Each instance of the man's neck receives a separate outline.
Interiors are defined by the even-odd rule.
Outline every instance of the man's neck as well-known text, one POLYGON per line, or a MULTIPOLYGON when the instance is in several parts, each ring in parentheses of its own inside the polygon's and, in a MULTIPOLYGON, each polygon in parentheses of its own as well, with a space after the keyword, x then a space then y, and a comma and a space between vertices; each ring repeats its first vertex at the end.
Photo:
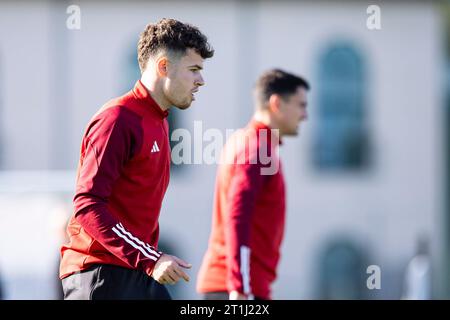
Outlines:
POLYGON ((140 80, 141 82, 147 90, 153 99, 163 111, 170 109, 171 105, 168 100, 164 97, 162 86, 157 83, 159 82, 155 79, 149 76, 148 74, 144 73, 141 78, 140 80))
POLYGON ((274 120, 271 116, 269 112, 261 111, 256 111, 254 115, 253 114, 253 119, 261 123, 262 123, 272 129, 278 129, 273 131, 279 134, 281 138, 282 134, 278 126, 274 120))

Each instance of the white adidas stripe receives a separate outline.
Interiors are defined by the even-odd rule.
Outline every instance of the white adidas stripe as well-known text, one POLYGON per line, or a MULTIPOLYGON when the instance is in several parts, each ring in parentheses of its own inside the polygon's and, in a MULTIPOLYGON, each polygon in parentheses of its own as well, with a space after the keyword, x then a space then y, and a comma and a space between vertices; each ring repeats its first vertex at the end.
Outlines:
MULTIPOLYGON (((144 246, 145 247, 140 246, 131 240, 125 235, 115 227, 111 229, 120 237, 124 239, 124 240, 135 248, 142 252, 145 256, 152 260, 157 261, 157 260, 160 255, 160 254, 144 246), (148 252, 150 250, 156 254, 156 257, 148 252)), ((120 224, 115 225, 119 228, 121 228, 121 226, 118 225, 120 224)), ((126 232, 123 228, 122 226, 123 231, 126 232)), ((137 238, 133 237, 133 238, 138 240, 137 238)), ((132 238, 131 234, 127 233, 131 236, 132 238)))
POLYGON ((158 259, 153 256, 149 255, 143 248, 137 245, 126 237, 126 236, 122 234, 114 227, 111 229, 120 237, 124 239, 124 240, 135 248, 142 252, 145 256, 155 261, 158 259))
POLYGON ((249 295, 251 294, 250 285, 250 254, 250 248, 246 246, 241 246, 240 249, 240 254, 241 266, 240 266, 243 284, 243 288, 244 294, 249 295))
POLYGON ((150 246, 142 241, 136 237, 134 237, 131 233, 126 230, 125 229, 121 223, 120 223, 116 225, 121 231, 131 239, 135 241, 142 246, 147 249, 149 253, 154 255, 157 257, 161 256, 160 255, 157 251, 153 250, 150 246))

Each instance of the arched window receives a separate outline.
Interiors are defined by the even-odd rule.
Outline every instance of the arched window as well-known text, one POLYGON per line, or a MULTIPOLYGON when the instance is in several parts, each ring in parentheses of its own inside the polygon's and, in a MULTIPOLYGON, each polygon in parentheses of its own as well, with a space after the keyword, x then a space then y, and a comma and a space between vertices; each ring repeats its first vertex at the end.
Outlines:
POLYGON ((357 243, 352 239, 345 236, 340 236, 326 241, 325 245, 320 249, 317 262, 316 287, 316 299, 348 299, 352 300, 369 298, 369 291, 366 285, 366 280, 369 275, 366 273, 366 269, 369 264, 370 258, 367 248, 357 243))
POLYGON ((351 45, 344 43, 330 45, 319 58, 317 91, 318 95, 318 123, 313 145, 313 160, 315 168, 322 169, 352 170, 367 168, 369 157, 369 145, 367 121, 366 90, 366 69, 360 53, 351 45))

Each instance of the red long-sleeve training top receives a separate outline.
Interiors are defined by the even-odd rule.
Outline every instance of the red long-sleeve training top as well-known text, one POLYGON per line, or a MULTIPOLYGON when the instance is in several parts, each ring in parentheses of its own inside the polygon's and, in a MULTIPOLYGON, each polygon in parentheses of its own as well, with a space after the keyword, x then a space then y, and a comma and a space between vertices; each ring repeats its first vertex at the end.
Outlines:
POLYGON ((201 293, 224 291, 236 291, 264 299, 270 299, 270 286, 276 277, 276 269, 280 255, 279 251, 284 233, 285 217, 285 189, 283 176, 277 152, 279 137, 270 135, 270 128, 259 122, 253 120, 247 127, 233 135, 224 148, 217 175, 214 200, 212 228, 208 248, 198 275, 197 290, 201 293))
POLYGON ((169 184, 170 150, 168 134, 167 112, 160 108, 139 80, 133 89, 123 96, 112 100, 105 104, 90 121, 83 137, 77 174, 76 191, 73 202, 74 209, 67 228, 69 242, 61 247, 60 279, 94 264, 111 264, 133 269, 139 269, 150 275, 158 258, 162 255, 157 249, 159 234, 158 220, 164 195, 169 184))

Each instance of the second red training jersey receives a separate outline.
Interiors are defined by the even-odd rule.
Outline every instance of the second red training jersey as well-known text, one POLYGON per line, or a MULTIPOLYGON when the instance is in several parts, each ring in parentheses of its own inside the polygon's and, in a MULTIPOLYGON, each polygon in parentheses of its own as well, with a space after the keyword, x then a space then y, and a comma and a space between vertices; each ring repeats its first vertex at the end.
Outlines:
POLYGON ((272 136, 270 128, 259 122, 253 120, 246 128, 236 133, 226 144, 218 171, 216 180, 212 227, 209 243, 198 277, 197 290, 202 293, 222 291, 236 291, 264 299, 270 299, 270 286, 276 277, 276 269, 280 255, 280 248, 284 232, 285 218, 285 188, 281 165, 277 153, 279 141, 277 135, 272 136))

